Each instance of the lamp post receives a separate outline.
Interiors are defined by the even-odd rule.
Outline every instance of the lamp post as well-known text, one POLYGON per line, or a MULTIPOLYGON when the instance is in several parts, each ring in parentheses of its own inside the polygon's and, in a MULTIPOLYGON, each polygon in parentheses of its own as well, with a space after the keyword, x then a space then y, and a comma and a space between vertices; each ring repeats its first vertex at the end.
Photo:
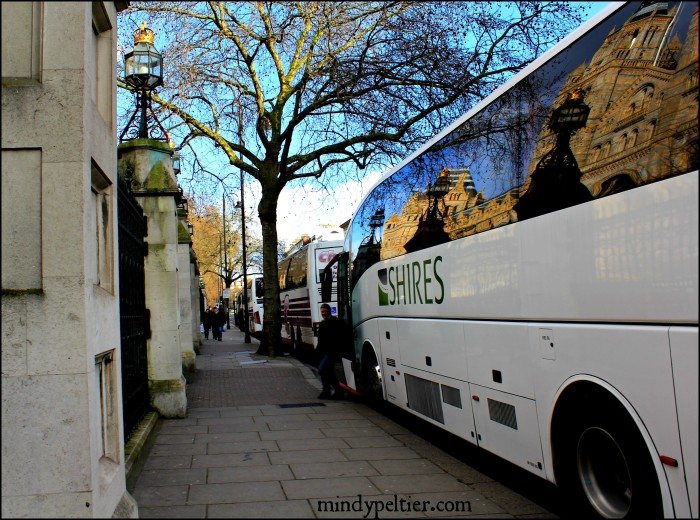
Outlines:
POLYGON ((230 277, 228 260, 227 255, 227 248, 228 244, 226 238, 226 220, 225 197, 225 192, 222 192, 222 217, 224 260, 224 295, 224 311, 226 314, 226 324, 227 330, 230 330, 230 315, 229 317, 230 292, 229 281, 230 277))
POLYGON ((121 143, 128 132, 130 138, 151 138, 157 140, 169 141, 168 135, 153 112, 151 105, 151 92, 163 82, 163 61, 162 56, 154 46, 154 31, 146 27, 145 20, 139 29, 134 31, 134 47, 124 56, 125 78, 125 83, 137 92, 137 107, 119 138, 121 143), (138 113, 140 117, 137 129, 131 127, 138 113), (149 127, 153 130, 160 130, 160 134, 149 136, 149 127), (154 122, 149 123, 149 111, 154 122))
POLYGON ((570 139, 575 132, 585 127, 590 110, 589 106, 584 103, 585 91, 577 89, 568 94, 563 104, 553 110, 549 124, 549 128, 556 136, 555 146, 541 158, 531 175, 528 189, 514 206, 519 220, 524 220, 592 200, 592 196, 588 188, 581 181, 582 173, 570 146, 570 139))
POLYGON ((241 179, 241 200, 236 204, 236 208, 241 209, 242 233, 242 251, 243 273, 243 286, 244 308, 244 319, 243 328, 245 335, 244 343, 250 343, 251 341, 249 328, 248 303, 247 278, 246 240, 245 223, 244 198, 243 175, 242 169, 240 173, 241 179))
MULTIPOLYGON (((245 335, 245 343, 251 343, 249 327, 248 304, 247 277, 246 242, 244 201, 244 178, 243 169, 240 169, 240 179, 241 199, 235 206, 241 210, 242 234, 242 251, 243 273, 243 286, 244 308, 244 321, 243 328, 245 335)), ((238 130, 239 144, 243 147, 243 106, 239 100, 238 107, 238 130)), ((243 160, 243 154, 241 153, 241 160, 243 160)))

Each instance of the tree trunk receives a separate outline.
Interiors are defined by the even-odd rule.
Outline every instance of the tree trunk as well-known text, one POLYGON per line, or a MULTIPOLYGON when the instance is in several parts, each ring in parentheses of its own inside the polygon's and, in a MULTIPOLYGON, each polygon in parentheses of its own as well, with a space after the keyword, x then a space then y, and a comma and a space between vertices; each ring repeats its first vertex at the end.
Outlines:
POLYGON ((263 246, 264 303, 263 329, 261 342, 257 353, 261 355, 274 356, 281 352, 281 321, 279 295, 279 287, 277 261, 277 248, 278 242, 276 225, 277 219, 276 213, 278 198, 277 191, 273 189, 267 189, 263 188, 263 193, 258 208, 262 230, 263 246))

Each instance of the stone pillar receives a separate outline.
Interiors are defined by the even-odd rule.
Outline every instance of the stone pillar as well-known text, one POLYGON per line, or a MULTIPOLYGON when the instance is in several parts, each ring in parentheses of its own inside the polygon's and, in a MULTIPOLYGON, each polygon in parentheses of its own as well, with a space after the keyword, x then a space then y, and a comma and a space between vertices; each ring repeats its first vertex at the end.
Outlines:
POLYGON ((191 298, 193 314, 192 315, 192 337, 194 346, 194 350, 197 355, 199 354, 202 343, 202 335, 200 330, 201 319, 199 293, 199 271, 196 256, 193 250, 190 248, 191 260, 190 266, 191 280, 191 298))
POLYGON ((171 162, 172 149, 168 144, 148 139, 137 139, 121 144, 118 148, 118 169, 120 177, 130 180, 134 194, 141 205, 148 220, 148 255, 145 260, 146 305, 150 312, 151 337, 148 341, 148 368, 151 405, 163 417, 185 417, 187 408, 186 381, 183 375, 179 328, 180 322, 180 304, 178 270, 178 229, 179 223, 176 211, 176 203, 179 193, 171 162))
POLYGON ((186 225, 187 210, 178 208, 178 273, 179 295, 179 313, 180 318, 179 335, 183 373, 188 382, 192 380, 192 376, 196 369, 196 358, 192 333, 193 303, 191 297, 191 283, 190 262, 191 238, 186 225))

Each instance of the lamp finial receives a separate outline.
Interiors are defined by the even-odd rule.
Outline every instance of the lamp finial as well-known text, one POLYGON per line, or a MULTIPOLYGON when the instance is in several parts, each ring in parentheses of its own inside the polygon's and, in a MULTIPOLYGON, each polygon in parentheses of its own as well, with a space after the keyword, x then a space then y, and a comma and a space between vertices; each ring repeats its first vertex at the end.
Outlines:
POLYGON ((144 42, 153 44, 155 35, 154 31, 146 26, 146 21, 143 21, 139 29, 137 29, 133 32, 134 40, 134 44, 144 42))

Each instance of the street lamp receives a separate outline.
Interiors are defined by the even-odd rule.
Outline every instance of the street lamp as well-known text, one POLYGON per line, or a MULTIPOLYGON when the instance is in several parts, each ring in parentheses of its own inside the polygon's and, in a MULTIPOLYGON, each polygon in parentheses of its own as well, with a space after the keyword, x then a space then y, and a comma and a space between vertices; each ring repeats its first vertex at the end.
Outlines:
POLYGON ((172 162, 173 171, 176 176, 180 174, 181 170, 181 155, 174 151, 171 157, 171 164, 172 162))
POLYGON ((248 304, 247 277, 246 243, 245 222, 244 199, 243 174, 241 169, 241 200, 236 203, 236 208, 241 210, 242 232, 242 252, 243 274, 243 287, 244 309, 243 329, 245 334, 245 343, 250 343, 251 341, 249 327, 248 304))
POLYGON ((150 92, 163 83, 163 61, 162 56, 154 46, 154 31, 146 27, 145 20, 139 29, 133 31, 134 41, 134 47, 124 56, 125 78, 125 83, 137 92, 137 104, 136 109, 120 136, 121 143, 128 131, 131 138, 149 138, 149 127, 156 130, 160 129, 161 134, 151 138, 168 142, 168 136, 152 110, 150 92), (130 128, 137 114, 140 114, 138 129, 130 128), (149 121, 148 111, 151 117, 155 123, 149 121))
POLYGON ((577 89, 567 94, 566 100, 552 112, 549 127, 556 137, 555 146, 540 159, 530 177, 529 187, 513 208, 521 221, 592 200, 592 196, 586 185, 581 182, 582 173, 570 146, 570 139, 575 132, 584 127, 591 109, 584 101, 585 91, 577 89))

